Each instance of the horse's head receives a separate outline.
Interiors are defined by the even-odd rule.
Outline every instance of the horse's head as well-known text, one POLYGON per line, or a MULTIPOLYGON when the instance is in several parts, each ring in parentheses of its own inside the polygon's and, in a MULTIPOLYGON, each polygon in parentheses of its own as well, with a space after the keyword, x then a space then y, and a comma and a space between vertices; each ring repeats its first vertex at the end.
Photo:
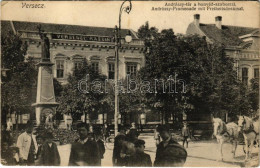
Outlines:
POLYGON ((218 118, 213 118, 213 123, 214 133, 213 133, 215 137, 216 137, 216 136, 219 132, 221 128, 222 124, 222 120, 218 118))
POLYGON ((239 125, 238 130, 239 132, 243 130, 245 128, 243 128, 246 122, 246 120, 244 116, 238 116, 238 127, 239 125))

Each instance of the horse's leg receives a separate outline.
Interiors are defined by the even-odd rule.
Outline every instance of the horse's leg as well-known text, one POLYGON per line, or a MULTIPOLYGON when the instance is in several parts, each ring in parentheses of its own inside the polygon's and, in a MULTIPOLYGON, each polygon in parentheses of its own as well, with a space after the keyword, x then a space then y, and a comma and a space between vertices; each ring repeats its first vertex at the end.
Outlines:
POLYGON ((220 147, 220 141, 219 137, 216 136, 217 141, 218 145, 216 146, 218 146, 218 150, 219 156, 218 155, 216 161, 219 161, 220 159, 220 154, 221 156, 220 152, 221 153, 220 149, 221 145, 220 147))
POLYGON ((248 141, 246 137, 247 136, 244 136, 245 140, 245 151, 246 155, 245 160, 249 159, 248 158, 248 150, 249 152, 248 145, 248 141))
POLYGON ((224 141, 222 140, 224 139, 220 139, 219 147, 221 159, 222 162, 223 160, 223 153, 222 149, 224 141))
POLYGON ((233 147, 232 151, 233 155, 233 158, 235 158, 235 155, 237 147, 237 141, 235 140, 233 140, 233 147))
POLYGON ((250 159, 253 145, 254 144, 254 140, 253 139, 249 141, 249 145, 248 154, 248 159, 250 159))

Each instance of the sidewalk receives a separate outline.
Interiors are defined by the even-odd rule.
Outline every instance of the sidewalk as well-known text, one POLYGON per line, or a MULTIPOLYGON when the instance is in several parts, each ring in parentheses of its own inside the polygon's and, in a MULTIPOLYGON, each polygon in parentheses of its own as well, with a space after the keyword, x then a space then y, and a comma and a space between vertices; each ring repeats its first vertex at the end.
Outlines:
MULTIPOLYGON (((197 166, 204 167, 239 167, 251 164, 244 162, 245 154, 244 154, 242 145, 238 145, 236 153, 236 158, 233 158, 231 152, 232 148, 232 144, 223 144, 223 151, 224 161, 216 161, 219 155, 218 149, 218 145, 215 140, 210 141, 194 141, 189 143, 189 148, 187 148, 188 156, 187 160, 184 166, 191 167, 199 167, 197 166)), ((145 152, 151 155, 152 162, 154 163, 156 150, 155 143, 153 136, 140 136, 139 138, 145 140, 146 144, 145 152)), ((70 145, 61 145, 63 146, 58 146, 59 152, 61 156, 61 166, 67 166, 68 164, 70 149, 70 145)), ((102 166, 113 166, 112 163, 113 144, 109 143, 105 153, 102 162, 102 166)), ((254 147, 253 152, 254 157, 250 163, 254 162, 254 166, 257 162, 257 155, 258 149, 254 147)))

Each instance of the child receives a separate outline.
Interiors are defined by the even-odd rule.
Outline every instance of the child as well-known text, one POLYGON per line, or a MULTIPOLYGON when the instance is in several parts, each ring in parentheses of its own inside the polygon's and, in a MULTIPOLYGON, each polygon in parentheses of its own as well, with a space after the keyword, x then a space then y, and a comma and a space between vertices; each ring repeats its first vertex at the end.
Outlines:
POLYGON ((52 133, 48 132, 44 135, 45 140, 44 144, 42 146, 39 160, 39 164, 43 166, 59 166, 60 164, 60 156, 58 151, 57 146, 55 142, 53 142, 53 137, 52 133))
POLYGON ((186 148, 188 148, 188 139, 190 136, 190 132, 188 126, 187 128, 187 123, 184 123, 184 127, 182 129, 183 143, 183 148, 186 141, 186 148))

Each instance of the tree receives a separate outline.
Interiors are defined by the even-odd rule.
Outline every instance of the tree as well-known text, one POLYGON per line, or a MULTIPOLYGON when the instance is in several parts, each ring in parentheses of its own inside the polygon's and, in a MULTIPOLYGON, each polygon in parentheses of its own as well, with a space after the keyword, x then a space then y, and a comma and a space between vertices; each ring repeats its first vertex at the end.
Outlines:
POLYGON ((87 114, 86 113, 90 114, 91 119, 92 118, 96 118, 96 115, 100 109, 101 104, 102 100, 103 99, 105 94, 98 91, 99 87, 97 83, 96 82, 96 86, 94 85, 94 81, 100 81, 100 82, 105 80, 105 77, 99 74, 94 72, 90 65, 87 63, 86 59, 84 59, 83 64, 80 69, 75 69, 74 74, 69 75, 68 80, 68 84, 64 85, 62 90, 60 96, 57 97, 57 102, 61 103, 60 104, 57 110, 62 114, 66 114, 71 113, 74 120, 75 119, 76 119, 83 114, 87 114), (81 89, 78 89, 80 85, 81 89))
MULTIPOLYGON (((152 88, 155 88, 152 93, 146 93, 147 100, 153 105, 160 103, 161 113, 165 120, 167 122, 170 115, 178 114, 183 112, 187 104, 192 105, 194 108, 193 112, 204 111, 205 113, 218 115, 223 112, 234 113, 238 113, 237 104, 241 103, 246 104, 247 99, 240 99, 239 96, 238 91, 243 89, 241 87, 241 83, 236 77, 236 73, 233 66, 233 60, 225 55, 224 47, 218 44, 211 44, 207 42, 205 38, 194 35, 185 36, 183 35, 175 35, 172 29, 165 30, 153 33, 153 39, 149 38, 150 30, 146 22, 146 25, 141 27, 138 31, 141 38, 149 39, 145 44, 149 51, 145 53, 146 65, 140 72, 140 79, 145 79, 150 81, 152 88), (154 80, 166 82, 163 84, 157 84, 155 87, 154 80), (169 85, 174 86, 174 91, 170 91, 169 85), (177 85, 172 84, 177 81, 177 85), (185 92, 183 89, 185 84, 185 92), (180 84, 185 83, 184 86, 180 84), (174 80, 168 80, 172 78, 174 80)), ((248 105, 243 107, 248 109, 248 105)))
POLYGON ((18 114, 27 113, 33 110, 32 109, 31 105, 35 99, 35 92, 32 90, 36 88, 37 71, 35 67, 35 62, 31 58, 25 59, 26 52, 27 46, 23 42, 18 35, 15 35, 9 32, 2 32, 2 38, 1 36, 2 44, 1 50, 2 54, 1 60, 2 62, 2 66, 9 69, 8 77, 3 77, 2 80, 1 106, 2 110, 2 123, 5 123, 6 118, 8 114, 15 113, 16 117, 16 122, 18 118, 18 114))
POLYGON ((255 114, 259 108, 259 78, 253 78, 254 79, 251 79, 250 83, 251 83, 250 85, 250 89, 248 95, 251 108, 255 114))
POLYGON ((2 32, 1 35, 1 53, 2 53, 1 57, 2 67, 7 68, 11 70, 11 72, 13 72, 17 71, 18 65, 19 63, 24 61, 27 49, 27 45, 24 43, 23 42, 18 35, 15 35, 11 32, 2 32))

